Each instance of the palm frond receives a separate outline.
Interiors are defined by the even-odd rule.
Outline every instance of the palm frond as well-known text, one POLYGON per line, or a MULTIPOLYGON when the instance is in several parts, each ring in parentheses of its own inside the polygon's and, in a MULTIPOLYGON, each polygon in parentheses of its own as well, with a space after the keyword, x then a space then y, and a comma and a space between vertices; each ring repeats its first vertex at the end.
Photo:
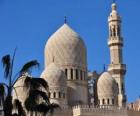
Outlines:
POLYGON ((13 105, 15 110, 16 108, 18 112, 18 115, 22 116, 26 116, 25 113, 25 112, 20 101, 17 99, 14 100, 14 105, 13 105))
POLYGON ((34 99, 39 98, 37 97, 42 98, 43 98, 43 100, 47 103, 45 104, 50 104, 48 95, 46 94, 48 93, 38 90, 31 90, 29 94, 29 96, 34 96, 34 99))
POLYGON ((26 88, 27 89, 40 89, 38 88, 42 87, 46 90, 48 91, 48 84, 44 79, 40 78, 38 78, 26 77, 25 82, 24 80, 24 85, 26 88))
POLYGON ((4 77, 7 79, 9 77, 10 73, 11 63, 11 59, 9 53, 7 56, 6 54, 3 58, 2 56, 2 62, 4 69, 4 77))
POLYGON ((37 68, 35 67, 39 68, 39 64, 37 60, 33 60, 28 62, 22 67, 22 68, 19 73, 21 76, 21 74, 26 72, 30 73, 32 69, 33 68, 37 68))
POLYGON ((3 97, 5 93, 5 89, 3 85, 0 83, 0 97, 3 97))

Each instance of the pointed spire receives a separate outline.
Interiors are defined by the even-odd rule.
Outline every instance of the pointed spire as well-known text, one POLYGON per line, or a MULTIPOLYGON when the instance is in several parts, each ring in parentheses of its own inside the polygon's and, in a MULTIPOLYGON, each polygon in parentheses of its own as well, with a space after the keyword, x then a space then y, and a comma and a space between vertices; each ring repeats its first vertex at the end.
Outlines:
POLYGON ((112 10, 116 10, 117 9, 116 0, 113 0, 112 5, 112 10))
POLYGON ((112 3, 116 3, 116 0, 113 0, 112 3))
POLYGON ((67 24, 67 17, 65 15, 64 19, 64 23, 67 24))
POLYGON ((104 63, 103 68, 103 72, 107 71, 106 70, 106 65, 104 63))

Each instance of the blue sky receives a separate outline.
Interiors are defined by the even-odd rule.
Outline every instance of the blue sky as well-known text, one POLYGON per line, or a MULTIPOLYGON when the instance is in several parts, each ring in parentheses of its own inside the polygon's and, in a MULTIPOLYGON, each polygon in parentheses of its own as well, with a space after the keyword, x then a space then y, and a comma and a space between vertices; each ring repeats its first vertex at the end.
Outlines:
MULTIPOLYGON (((33 59, 37 59, 41 65, 40 70, 36 70, 32 73, 38 77, 43 70, 44 66, 44 47, 50 35, 58 29, 64 22, 64 16, 68 16, 68 24, 77 32, 81 35, 84 40, 87 47, 88 55, 88 69, 92 71, 96 70, 99 72, 103 71, 103 64, 109 64, 109 50, 107 45, 108 33, 108 29, 107 18, 110 12, 111 0, 0 0, 0 58, 4 55, 8 53, 12 54, 15 47, 18 46, 15 63, 15 73, 24 63, 33 59)), ((117 0, 119 14, 122 16, 123 22, 122 26, 123 34, 125 45, 123 50, 124 56, 124 61, 127 65, 127 72, 125 80, 126 84, 126 92, 128 97, 128 101, 133 101, 139 97, 140 93, 140 75, 139 77, 140 69, 139 70, 140 62, 140 21, 140 13, 139 15, 140 7, 140 0, 117 0)), ((2 65, 0 63, 0 81, 5 81, 2 79, 3 75, 2 65)))

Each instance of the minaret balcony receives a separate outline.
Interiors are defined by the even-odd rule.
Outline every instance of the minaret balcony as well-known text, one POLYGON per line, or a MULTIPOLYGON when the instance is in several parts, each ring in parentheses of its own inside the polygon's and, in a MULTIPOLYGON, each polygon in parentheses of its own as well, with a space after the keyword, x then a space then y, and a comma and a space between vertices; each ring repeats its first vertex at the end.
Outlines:
POLYGON ((126 72, 126 65, 124 64, 110 64, 108 68, 108 71, 112 73, 113 74, 123 74, 123 76, 126 72))
POLYGON ((109 37, 108 44, 109 46, 113 46, 118 45, 123 46, 123 39, 121 37, 121 39, 118 37, 111 37, 110 39, 109 37))

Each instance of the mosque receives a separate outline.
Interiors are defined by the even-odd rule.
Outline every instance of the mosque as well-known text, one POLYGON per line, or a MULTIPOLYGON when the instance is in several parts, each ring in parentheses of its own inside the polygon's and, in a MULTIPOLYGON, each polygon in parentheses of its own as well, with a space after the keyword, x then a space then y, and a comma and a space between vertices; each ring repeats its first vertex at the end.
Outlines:
MULTIPOLYGON (((122 21, 120 16, 117 11, 117 7, 116 3, 112 3, 112 10, 108 18, 109 32, 109 37, 107 41, 108 46, 110 51, 110 64, 108 65, 107 70, 99 74, 95 72, 88 72, 87 59, 87 52, 86 47, 84 42, 78 33, 77 33, 66 23, 63 24, 48 40, 45 47, 45 68, 40 77, 44 79, 48 82, 49 88, 49 95, 51 103, 57 103, 62 108, 54 111, 53 116, 140 116, 140 111, 132 109, 127 107, 127 97, 125 91, 125 84, 126 64, 123 63, 123 48, 124 40, 122 36, 121 29, 121 23, 122 21)), ((19 100, 24 101, 25 97, 23 93, 19 95, 19 100)))

